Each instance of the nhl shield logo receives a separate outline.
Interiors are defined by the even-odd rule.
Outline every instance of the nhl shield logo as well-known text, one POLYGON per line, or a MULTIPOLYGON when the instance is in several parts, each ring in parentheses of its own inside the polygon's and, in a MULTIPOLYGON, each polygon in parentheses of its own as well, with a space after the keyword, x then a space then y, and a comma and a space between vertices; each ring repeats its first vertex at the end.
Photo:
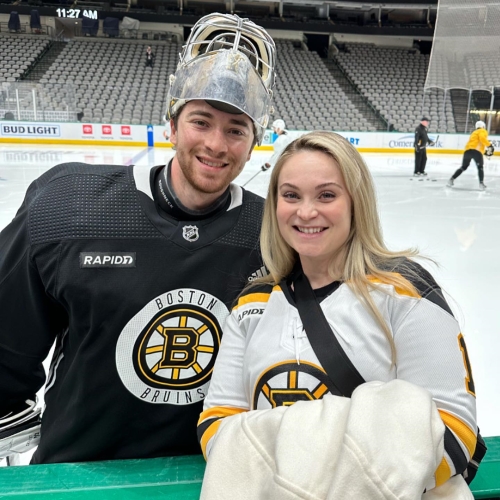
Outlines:
POLYGON ((197 226, 193 225, 188 225, 183 227, 183 235, 184 239, 190 242, 194 242, 198 240, 199 238, 199 230, 197 226))

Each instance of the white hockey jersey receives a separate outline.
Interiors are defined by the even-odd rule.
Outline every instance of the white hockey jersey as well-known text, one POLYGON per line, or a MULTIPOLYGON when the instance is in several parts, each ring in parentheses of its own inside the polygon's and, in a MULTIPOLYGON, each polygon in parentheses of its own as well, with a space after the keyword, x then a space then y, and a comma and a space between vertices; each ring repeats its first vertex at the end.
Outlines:
MULTIPOLYGON (((390 346, 383 331, 347 284, 343 283, 320 303, 329 324, 348 357, 365 380, 387 382, 393 379, 402 379, 424 388, 430 392, 446 426, 445 451, 442 462, 436 472, 436 484, 440 485, 455 474, 463 472, 475 450, 477 433, 475 391, 465 344, 460 328, 433 278, 420 265, 412 264, 423 280, 412 280, 420 296, 411 296, 380 282, 370 294, 389 327, 395 343, 397 360, 392 364, 390 346)), ((215 435, 221 418, 245 411, 291 405, 300 400, 315 400, 335 391, 313 350, 305 332, 291 293, 286 283, 277 286, 259 285, 242 294, 227 321, 220 351, 198 428, 198 435, 205 455, 209 454, 211 438, 215 435)))
POLYGON ((273 148, 274 152, 268 162, 272 167, 274 167, 278 159, 285 148, 291 143, 293 139, 290 134, 285 131, 283 134, 279 135, 273 144, 273 148))

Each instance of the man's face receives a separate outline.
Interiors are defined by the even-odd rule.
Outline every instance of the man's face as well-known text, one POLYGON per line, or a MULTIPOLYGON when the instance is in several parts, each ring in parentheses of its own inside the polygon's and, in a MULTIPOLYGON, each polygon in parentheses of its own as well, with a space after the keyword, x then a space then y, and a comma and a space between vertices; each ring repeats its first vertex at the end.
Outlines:
POLYGON ((250 158, 254 143, 253 121, 245 114, 231 114, 215 109, 203 100, 194 100, 185 104, 177 119, 177 126, 171 121, 171 134, 170 139, 177 149, 172 166, 172 172, 175 190, 178 196, 182 196, 181 191, 187 193, 193 190, 199 195, 208 195, 207 199, 214 199, 225 191, 228 186, 241 172, 245 164, 250 158))
POLYGON ((427 128, 429 126, 429 122, 430 121, 424 120, 421 122, 423 126, 427 128))

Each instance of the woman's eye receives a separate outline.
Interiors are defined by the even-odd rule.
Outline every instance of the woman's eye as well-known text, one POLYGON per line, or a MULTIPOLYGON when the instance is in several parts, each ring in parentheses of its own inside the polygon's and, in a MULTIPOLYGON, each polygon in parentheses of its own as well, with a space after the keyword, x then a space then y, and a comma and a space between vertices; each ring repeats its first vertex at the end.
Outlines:
POLYGON ((296 193, 292 192, 286 192, 282 194, 282 197, 285 198, 290 199, 294 199, 298 198, 298 195, 296 193))
POLYGON ((334 199, 336 197, 335 193, 329 192, 323 192, 325 193, 321 193, 320 198, 327 199, 334 199))

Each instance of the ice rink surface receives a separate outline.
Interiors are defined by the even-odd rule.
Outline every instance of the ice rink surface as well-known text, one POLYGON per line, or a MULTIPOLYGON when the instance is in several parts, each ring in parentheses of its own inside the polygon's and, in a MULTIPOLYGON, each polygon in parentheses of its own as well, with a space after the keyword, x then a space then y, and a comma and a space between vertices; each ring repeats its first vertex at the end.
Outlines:
MULTIPOLYGON (((485 161, 485 183, 488 189, 482 193, 478 188, 477 170, 474 163, 456 182, 453 189, 445 187, 447 180, 461 164, 461 155, 430 155, 426 169, 429 175, 426 179, 413 178, 413 154, 381 154, 371 153, 363 155, 375 179, 384 236, 388 247, 393 250, 416 247, 426 256, 438 262, 439 267, 422 261, 446 292, 452 309, 459 321, 467 343, 478 399, 478 420, 483 436, 500 435, 500 390, 500 293, 498 284, 500 276, 500 157, 485 161)), ((149 150, 138 148, 60 146, 46 147, 23 145, 0 145, 0 230, 14 217, 30 182, 54 165, 65 162, 85 162, 89 163, 157 165, 166 163, 174 153, 170 149, 158 148, 149 150)), ((270 172, 260 172, 260 166, 270 156, 270 152, 255 152, 236 182, 265 197, 270 172)))

